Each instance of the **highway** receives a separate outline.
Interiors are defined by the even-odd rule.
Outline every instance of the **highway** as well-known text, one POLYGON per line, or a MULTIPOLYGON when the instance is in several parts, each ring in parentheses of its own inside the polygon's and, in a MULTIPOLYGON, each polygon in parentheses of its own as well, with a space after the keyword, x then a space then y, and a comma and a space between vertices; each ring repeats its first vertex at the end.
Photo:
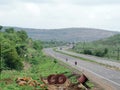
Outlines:
POLYGON ((71 55, 84 58, 97 62, 101 64, 103 64, 108 65, 112 67, 117 68, 120 70, 120 61, 110 60, 103 58, 90 55, 79 54, 74 52, 67 51, 68 48, 64 47, 63 46, 62 50, 58 49, 56 50, 70 55, 71 55))
POLYGON ((77 58, 71 57, 73 56, 66 55, 53 51, 53 49, 52 48, 48 48, 43 50, 45 54, 49 55, 67 64, 83 73, 91 80, 102 86, 104 88, 106 89, 104 90, 120 90, 120 71, 112 70, 114 69, 106 68, 105 66, 101 66, 101 65, 90 62, 84 61, 77 58), (66 57, 69 60, 67 61, 66 62, 66 57), (77 63, 77 65, 75 65, 75 60, 77 63))

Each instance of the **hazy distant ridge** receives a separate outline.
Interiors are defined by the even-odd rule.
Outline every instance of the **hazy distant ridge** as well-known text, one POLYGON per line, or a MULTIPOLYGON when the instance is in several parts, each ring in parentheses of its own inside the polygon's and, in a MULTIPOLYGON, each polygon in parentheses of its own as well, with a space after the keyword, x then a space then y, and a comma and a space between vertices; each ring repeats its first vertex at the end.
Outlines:
POLYGON ((109 37, 115 34, 120 33, 120 32, 109 31, 100 29, 86 28, 70 28, 54 29, 36 29, 26 28, 22 28, 14 27, 15 29, 20 30, 21 30, 21 29, 26 31, 28 33, 29 37, 33 38, 34 39, 39 39, 45 41, 52 40, 65 41, 69 41, 73 42, 73 41, 77 42, 82 41, 90 41, 97 40, 103 38, 109 37))

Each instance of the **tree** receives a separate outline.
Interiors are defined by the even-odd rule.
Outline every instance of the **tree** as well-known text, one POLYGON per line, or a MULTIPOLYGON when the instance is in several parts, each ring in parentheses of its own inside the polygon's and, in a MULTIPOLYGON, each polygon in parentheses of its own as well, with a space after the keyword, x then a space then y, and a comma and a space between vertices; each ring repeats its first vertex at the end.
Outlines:
POLYGON ((0 74, 2 71, 3 70, 7 69, 4 67, 6 66, 4 58, 1 57, 0 62, 0 74))
POLYGON ((17 31, 17 34, 20 39, 21 37, 22 42, 25 42, 27 40, 28 36, 26 32, 22 30, 21 31, 17 31))
POLYGON ((1 60, 0 62, 1 66, 1 70, 10 68, 11 69, 21 70, 23 67, 22 61, 20 56, 19 58, 18 52, 17 54, 16 49, 13 41, 8 39, 9 38, 2 38, 1 43, 0 41, 1 48, 0 46, 1 54, 2 55, 0 55, 2 59, 1 60))
POLYGON ((88 49, 84 49, 83 53, 85 54, 92 55, 92 51, 88 49))
POLYGON ((33 44, 33 48, 36 49, 41 50, 43 48, 42 45, 41 41, 34 41, 33 44))
POLYGON ((20 58, 19 58, 17 53, 15 49, 11 49, 9 52, 8 51, 4 57, 5 59, 6 66, 11 69, 15 69, 19 70, 23 69, 23 65, 20 58))
POLYGON ((106 47, 104 50, 104 54, 107 54, 108 53, 108 49, 106 47))
POLYGON ((0 32, 2 30, 3 26, 0 25, 0 32))
POLYGON ((26 55, 27 49, 26 45, 19 45, 21 46, 17 46, 16 49, 17 52, 20 57, 24 57, 25 53, 26 55))
POLYGON ((14 33, 14 28, 9 28, 4 30, 6 31, 4 32, 10 33, 14 33))

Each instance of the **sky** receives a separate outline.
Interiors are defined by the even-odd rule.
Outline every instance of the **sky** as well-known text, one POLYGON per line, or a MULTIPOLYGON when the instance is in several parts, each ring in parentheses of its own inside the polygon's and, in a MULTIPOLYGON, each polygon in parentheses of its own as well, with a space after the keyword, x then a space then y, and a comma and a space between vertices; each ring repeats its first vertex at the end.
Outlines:
POLYGON ((13 26, 29 28, 48 29, 62 28, 75 27, 81 27, 94 28, 110 30, 115 31, 120 31, 120 0, 0 0, 0 25, 7 26, 13 26))

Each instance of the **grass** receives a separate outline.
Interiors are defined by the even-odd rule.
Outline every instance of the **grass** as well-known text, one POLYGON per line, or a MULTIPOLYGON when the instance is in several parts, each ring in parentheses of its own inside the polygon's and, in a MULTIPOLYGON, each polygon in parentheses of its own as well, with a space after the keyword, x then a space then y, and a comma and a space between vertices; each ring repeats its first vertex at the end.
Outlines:
MULTIPOLYGON (((1 76, 0 83, 0 90, 2 89, 3 90, 32 90, 35 88, 28 86, 20 86, 16 84, 15 79, 19 77, 32 77, 32 79, 36 80, 40 83, 43 83, 40 81, 40 77, 46 77, 51 74, 60 74, 66 72, 68 72, 64 75, 68 76, 71 75, 71 71, 68 69, 62 66, 58 63, 57 63, 56 59, 49 57, 45 57, 42 62, 41 60, 40 63, 37 65, 33 65, 32 67, 27 70, 18 71, 12 70, 7 70, 3 71, 0 75, 1 76)), ((70 79, 74 82, 76 82, 75 77, 71 77, 70 79)), ((40 87, 36 87, 40 90, 41 90, 40 87)))
MULTIPOLYGON (((32 48, 28 49, 28 52, 30 55, 28 59, 27 57, 25 61, 27 62, 27 61, 31 64, 31 68, 30 66, 27 70, 18 71, 14 70, 5 70, 1 72, 3 73, 0 73, 0 90, 36 90, 34 89, 43 90, 39 87, 41 86, 37 87, 25 86, 21 86, 17 85, 15 81, 17 79, 15 78, 22 77, 30 77, 34 80, 38 81, 40 83, 44 83, 42 82, 41 82, 40 78, 42 77, 46 77, 45 78, 51 74, 58 74, 65 73, 66 76, 67 76, 67 77, 71 75, 73 70, 69 69, 66 67, 62 65, 54 58, 49 56, 45 56, 43 53, 39 53, 34 49, 30 49, 32 48), (32 53, 34 57, 30 57, 31 55, 32 53), (64 72, 68 72, 66 73, 64 72)), ((72 82, 72 83, 76 83, 77 81, 76 77, 74 76, 69 78, 72 82)), ((88 81, 88 83, 91 88, 94 87, 90 85, 92 84, 91 82, 89 83, 88 81)))

